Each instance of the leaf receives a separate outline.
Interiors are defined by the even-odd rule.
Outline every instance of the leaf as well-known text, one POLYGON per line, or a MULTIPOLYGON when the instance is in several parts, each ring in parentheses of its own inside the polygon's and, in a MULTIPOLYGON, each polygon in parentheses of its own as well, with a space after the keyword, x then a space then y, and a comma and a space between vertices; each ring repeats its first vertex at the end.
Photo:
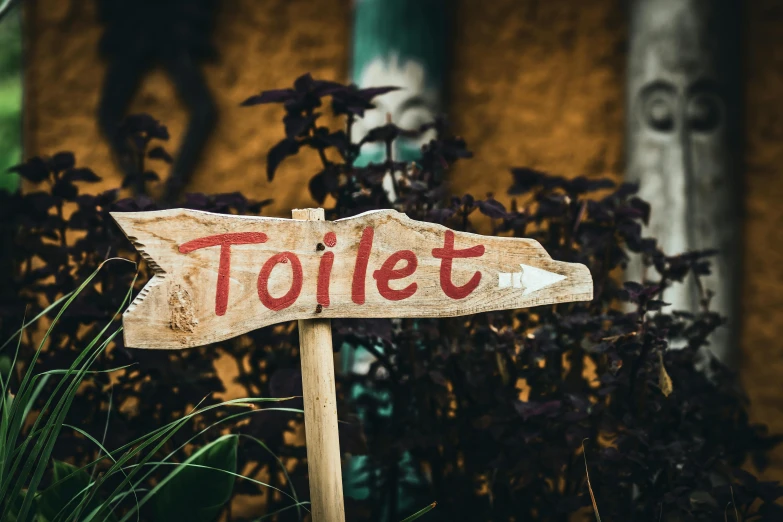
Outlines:
POLYGON ((529 418, 542 415, 551 417, 559 412, 561 405, 561 400, 553 400, 551 401, 543 402, 529 401, 525 402, 521 401, 515 401, 514 406, 518 413, 522 416, 524 420, 528 420, 529 418))
POLYGON ((54 171, 62 171, 73 168, 75 164, 75 158, 73 153, 69 152, 58 152, 51 158, 50 163, 54 171))
POLYGON ((320 117, 320 113, 314 113, 308 116, 304 116, 296 113, 288 113, 283 119, 283 121, 287 138, 292 140, 298 136, 307 134, 308 128, 320 117))
POLYGON ((308 186, 312 197, 320 205, 324 202, 328 194, 328 190, 326 180, 326 174, 322 171, 310 179, 308 186))
POLYGON ((172 156, 166 151, 164 147, 161 146, 157 146, 153 148, 148 152, 148 157, 152 159, 159 159, 167 163, 172 164, 173 160, 172 156))
MULTIPOLYGON (((91 492, 87 489, 91 481, 89 474, 84 470, 67 463, 54 460, 54 484, 42 492, 38 500, 38 508, 40 512, 47 520, 51 520, 62 511, 61 515, 73 513, 79 503, 80 499, 91 492)), ((95 495, 88 505, 83 509, 81 513, 89 513, 99 505, 102 501, 95 495)))
POLYGON ((17 174, 23 178, 33 183, 39 183, 45 180, 49 177, 50 173, 45 161, 39 157, 34 157, 24 163, 11 167, 9 171, 17 174))
POLYGON ((370 129, 361 141, 360 144, 381 142, 390 143, 396 139, 400 135, 402 131, 399 127, 392 123, 388 123, 382 126, 370 129))
POLYGON ((256 214, 260 213, 263 208, 272 204, 274 200, 270 198, 259 201, 250 203, 248 206, 249 211, 256 214))
POLYGON ((492 199, 488 199, 476 202, 481 213, 493 219, 500 219, 506 217, 507 212, 504 206, 496 200, 492 199))
MULTIPOLYGON (((7 522, 20 522, 18 518, 18 514, 27 494, 27 490, 22 490, 17 496, 10 509, 9 517, 7 522)), ((37 503, 35 499, 33 501, 33 507, 25 518, 25 522, 36 522, 35 516, 37 503)))
POLYGON ((152 182, 159 181, 160 179, 157 173, 153 171, 145 171, 142 175, 142 179, 146 182, 152 182))
POLYGON ((448 387, 448 381, 441 372, 436 370, 429 371, 429 375, 432 381, 437 384, 444 387, 448 387))
POLYGON ((7 382, 12 368, 12 358, 6 355, 2 355, 0 358, 0 375, 2 378, 3 382, 7 382))
POLYGON ((101 178, 90 169, 88 168, 74 168, 67 170, 64 174, 63 179, 69 182, 82 181, 91 183, 101 181, 101 178))
POLYGON ((248 98, 241 103, 240 106, 252 106, 261 104, 276 103, 282 103, 294 98, 295 92, 291 89, 273 89, 275 90, 262 91, 259 95, 255 95, 248 98))
POLYGON ((437 502, 432 502, 431 504, 420 510, 410 516, 405 518, 402 522, 411 522, 421 517, 436 507, 437 502))
POLYGON ((153 508, 156 515, 154 520, 167 521, 181 520, 191 522, 210 522, 216 518, 233 493, 235 477, 220 470, 236 473, 238 436, 234 435, 225 435, 198 450, 161 481, 160 486, 153 499, 153 508))
POLYGON ((663 352, 659 350, 659 361, 660 365, 659 376, 659 386, 664 396, 667 397, 673 392, 673 384, 671 379, 666 370, 663 357, 663 352))
POLYGON ((61 179, 54 183, 52 190, 53 195, 69 201, 74 201, 78 195, 78 191, 77 187, 65 179, 61 179))
POLYGON ((299 150, 299 144, 294 140, 286 138, 276 144, 269 152, 267 158, 267 175, 269 182, 274 179, 275 172, 280 164, 286 157, 295 155, 299 150))
POLYGON ((525 167, 519 168, 512 168, 511 171, 514 181, 512 185, 508 190, 508 195, 521 195, 529 192, 534 188, 540 185, 545 179, 547 177, 545 173, 537 170, 525 167))

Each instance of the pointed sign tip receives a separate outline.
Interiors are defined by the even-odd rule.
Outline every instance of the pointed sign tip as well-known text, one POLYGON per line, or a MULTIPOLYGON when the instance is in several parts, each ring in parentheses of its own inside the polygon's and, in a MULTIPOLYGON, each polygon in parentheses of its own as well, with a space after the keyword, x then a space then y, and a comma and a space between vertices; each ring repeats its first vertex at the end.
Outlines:
POLYGON ((522 295, 528 295, 565 279, 566 276, 548 271, 535 267, 524 264, 520 264, 522 270, 521 279, 522 285, 525 289, 522 295))

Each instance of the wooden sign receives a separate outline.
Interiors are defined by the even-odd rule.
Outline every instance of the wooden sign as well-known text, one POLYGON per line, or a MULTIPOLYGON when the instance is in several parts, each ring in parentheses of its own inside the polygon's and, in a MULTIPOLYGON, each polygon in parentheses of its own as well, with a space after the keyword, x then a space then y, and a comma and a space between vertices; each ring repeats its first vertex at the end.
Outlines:
POLYGON ((329 318, 440 317, 592 299, 592 279, 586 266, 553 261, 536 240, 494 237, 452 231, 440 225, 415 221, 394 210, 380 210, 332 222, 224 215, 179 209, 161 211, 111 214, 156 273, 123 315, 126 346, 142 348, 183 348, 209 344, 284 320, 329 318))
POLYGON ((111 214, 156 273, 123 315, 125 346, 141 348, 184 348, 216 342, 277 322, 299 319, 304 412, 313 522, 344 522, 344 513, 330 317, 445 317, 495 310, 592 299, 592 279, 586 266, 553 261, 536 241, 529 239, 490 237, 453 231, 439 225, 414 221, 394 210, 375 211, 332 222, 324 221, 323 209, 294 210, 292 219, 224 215, 180 209, 163 211, 111 214))

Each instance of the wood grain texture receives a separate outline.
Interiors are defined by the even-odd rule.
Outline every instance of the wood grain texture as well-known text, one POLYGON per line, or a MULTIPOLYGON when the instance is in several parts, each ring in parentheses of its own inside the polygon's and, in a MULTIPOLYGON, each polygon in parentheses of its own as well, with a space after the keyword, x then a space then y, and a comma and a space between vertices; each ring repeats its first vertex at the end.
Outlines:
MULTIPOLYGON (((301 362, 305 423, 312 520, 316 522, 343 522, 345 518, 342 478, 335 385, 334 358, 330 320, 326 319, 298 320, 301 362)), ((292 211, 292 217, 297 220, 314 221, 324 221, 324 209, 312 209, 297 209, 292 211)))
POLYGON ((185 348, 217 342, 270 324, 297 319, 408 317, 442 317, 592 299, 592 279, 586 266, 554 261, 534 239, 492 237, 452 231, 440 225, 415 221, 394 210, 380 210, 333 222, 223 215, 182 209, 160 211, 111 214, 156 273, 123 315, 126 346, 142 348, 185 348), (230 269, 226 270, 226 252, 215 241, 217 236, 241 243, 230 246, 230 269), (450 274, 441 265, 449 250, 450 242, 455 252, 450 274), (323 275, 322 260, 333 253, 333 265, 327 278, 323 275), (319 298, 319 286, 328 285, 328 303, 319 298))

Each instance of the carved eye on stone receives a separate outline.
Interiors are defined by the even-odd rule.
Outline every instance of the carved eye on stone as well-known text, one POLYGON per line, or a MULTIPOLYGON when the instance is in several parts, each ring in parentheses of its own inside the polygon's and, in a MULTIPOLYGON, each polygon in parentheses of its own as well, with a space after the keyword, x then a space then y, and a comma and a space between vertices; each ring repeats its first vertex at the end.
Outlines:
POLYGON ((689 128, 698 132, 709 132, 713 131, 719 126, 721 119, 721 105, 720 100, 717 95, 709 93, 699 93, 689 98, 686 108, 686 117, 689 128))
POLYGON ((651 129, 658 132, 667 133, 673 131, 677 124, 677 110, 678 106, 675 86, 663 80, 656 80, 644 86, 640 93, 639 103, 640 109, 640 115, 645 124, 651 129))
POLYGON ((673 130, 675 126, 675 108, 674 97, 668 93, 659 91, 650 94, 646 99, 644 105, 644 117, 647 124, 653 129, 660 132, 669 132, 673 130))

